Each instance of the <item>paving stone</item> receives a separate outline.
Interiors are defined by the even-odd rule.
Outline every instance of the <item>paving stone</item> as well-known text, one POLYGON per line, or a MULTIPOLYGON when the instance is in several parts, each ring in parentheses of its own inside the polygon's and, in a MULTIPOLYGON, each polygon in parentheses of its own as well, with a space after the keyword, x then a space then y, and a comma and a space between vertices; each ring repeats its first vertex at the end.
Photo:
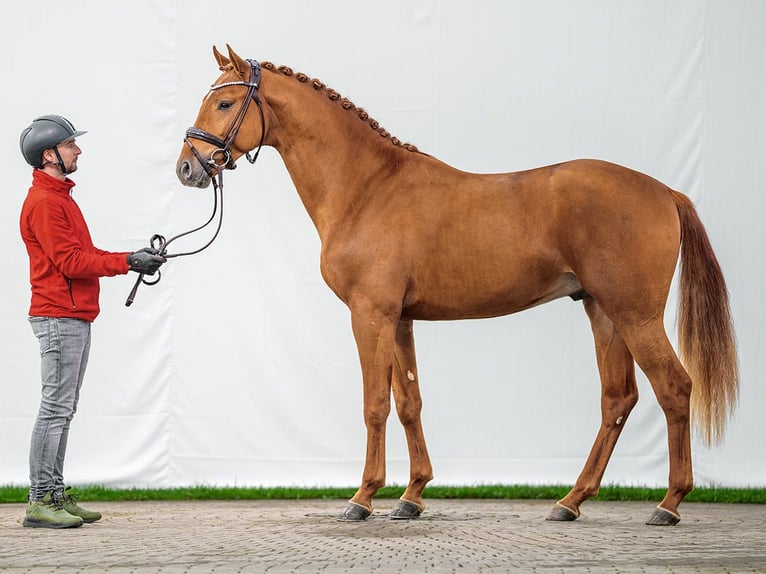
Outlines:
POLYGON ((214 501, 82 503, 103 513, 102 521, 67 530, 30 529, 21 526, 25 505, 0 504, 0 571, 37 574, 54 572, 64 574, 107 572, 119 574, 284 573, 304 574, 313 573, 384 574, 405 572, 437 574, 522 572, 551 574, 580 572, 596 574, 672 573, 766 573, 766 506, 683 503, 681 523, 674 527, 653 527, 643 524, 654 508, 650 503, 589 501, 582 506, 583 516, 570 524, 544 521, 553 501, 479 500, 430 500, 423 516, 413 520, 390 520, 387 515, 396 501, 380 499, 372 516, 365 522, 351 523, 338 520, 345 502, 336 500, 288 501, 214 501))

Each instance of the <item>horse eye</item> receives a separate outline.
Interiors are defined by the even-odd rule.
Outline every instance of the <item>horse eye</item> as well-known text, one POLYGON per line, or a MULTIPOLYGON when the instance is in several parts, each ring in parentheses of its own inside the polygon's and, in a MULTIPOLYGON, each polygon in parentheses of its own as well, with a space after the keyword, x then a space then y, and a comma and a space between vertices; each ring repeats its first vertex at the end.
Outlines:
POLYGON ((228 101, 221 101, 218 105, 218 109, 221 110, 227 110, 231 108, 232 107, 232 103, 228 101))

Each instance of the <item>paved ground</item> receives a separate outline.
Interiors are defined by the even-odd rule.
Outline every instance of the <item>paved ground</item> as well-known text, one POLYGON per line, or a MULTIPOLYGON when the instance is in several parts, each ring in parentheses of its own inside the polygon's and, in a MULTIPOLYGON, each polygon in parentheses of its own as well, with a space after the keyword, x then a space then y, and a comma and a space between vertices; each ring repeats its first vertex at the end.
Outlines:
POLYGON ((21 527, 24 505, 12 504, 0 505, 0 571, 34 573, 114 572, 119 573, 346 573, 473 573, 532 572, 549 574, 562 572, 615 573, 766 573, 766 506, 685 503, 681 506, 683 521, 675 527, 651 527, 644 524, 654 507, 648 503, 586 502, 582 518, 573 523, 551 523, 543 520, 552 504, 544 501, 432 500, 423 516, 413 521, 394 521, 384 515, 395 502, 381 499, 373 516, 362 524, 338 521, 344 502, 330 501, 123 502, 83 504, 104 513, 102 521, 79 528, 56 531, 21 527))

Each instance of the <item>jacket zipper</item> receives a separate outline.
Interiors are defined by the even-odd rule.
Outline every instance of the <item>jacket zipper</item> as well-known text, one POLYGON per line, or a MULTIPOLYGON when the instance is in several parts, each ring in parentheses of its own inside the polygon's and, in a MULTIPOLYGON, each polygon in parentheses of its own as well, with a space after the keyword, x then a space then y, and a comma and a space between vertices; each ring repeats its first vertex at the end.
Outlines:
POLYGON ((68 288, 73 309, 76 309, 76 306, 73 294, 73 289, 72 280, 68 278, 67 277, 68 288))

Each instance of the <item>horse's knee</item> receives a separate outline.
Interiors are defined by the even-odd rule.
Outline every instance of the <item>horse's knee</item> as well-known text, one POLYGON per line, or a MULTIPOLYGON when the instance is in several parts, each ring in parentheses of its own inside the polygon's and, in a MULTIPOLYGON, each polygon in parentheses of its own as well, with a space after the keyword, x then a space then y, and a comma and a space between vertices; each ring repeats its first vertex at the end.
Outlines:
POLYGON ((379 428, 385 426, 390 413, 390 403, 384 403, 379 405, 366 406, 364 410, 364 419, 365 423, 368 428, 379 428))
POLYGON ((397 401, 396 407, 398 417, 403 426, 414 424, 420 421, 422 409, 422 400, 418 399, 410 398, 407 400, 403 400, 397 401))

